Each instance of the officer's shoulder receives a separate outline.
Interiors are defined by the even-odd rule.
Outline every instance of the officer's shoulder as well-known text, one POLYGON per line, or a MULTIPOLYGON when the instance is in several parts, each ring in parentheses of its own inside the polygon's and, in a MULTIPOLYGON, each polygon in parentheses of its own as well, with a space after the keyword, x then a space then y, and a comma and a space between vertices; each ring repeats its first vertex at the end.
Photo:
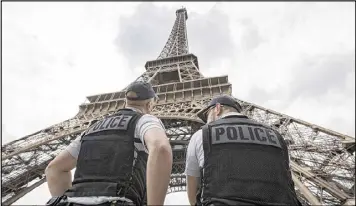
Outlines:
POLYGON ((150 114, 145 114, 143 115, 142 115, 140 119, 143 121, 156 121, 161 122, 161 120, 155 116, 150 114))
POLYGON ((190 138, 189 143, 191 145, 195 145, 199 142, 202 137, 202 130, 201 129, 197 130, 190 138))
POLYGON ((204 127, 201 127, 201 128, 197 130, 194 134, 202 133, 202 128, 204 127))
POLYGON ((200 129, 198 130, 193 134, 191 138, 195 138, 202 137, 202 133, 203 135, 202 130, 203 129, 200 129))

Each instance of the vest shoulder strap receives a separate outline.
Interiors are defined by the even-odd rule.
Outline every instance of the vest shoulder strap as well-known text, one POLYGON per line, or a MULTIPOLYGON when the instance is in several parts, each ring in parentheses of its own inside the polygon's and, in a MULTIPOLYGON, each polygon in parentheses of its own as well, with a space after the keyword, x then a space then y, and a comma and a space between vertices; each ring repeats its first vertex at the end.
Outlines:
POLYGON ((210 132, 211 128, 209 127, 212 127, 208 124, 207 124, 202 127, 202 140, 204 155, 204 162, 206 162, 206 159, 205 159, 208 155, 206 155, 210 152, 211 148, 211 136, 210 132))
MULTIPOLYGON (((118 111, 118 113, 125 115, 129 115, 133 117, 130 121, 127 129, 130 135, 131 136, 133 137, 134 135, 137 123, 139 120, 144 114, 140 112, 135 111, 131 109, 123 108, 118 111)), ((134 140, 136 140, 135 138, 134 140)))

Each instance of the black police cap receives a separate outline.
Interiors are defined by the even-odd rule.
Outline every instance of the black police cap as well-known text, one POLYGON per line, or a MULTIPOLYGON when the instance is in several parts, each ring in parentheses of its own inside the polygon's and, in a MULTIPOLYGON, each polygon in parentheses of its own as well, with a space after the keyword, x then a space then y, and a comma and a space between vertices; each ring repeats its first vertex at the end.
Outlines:
POLYGON ((207 122, 207 114, 206 114, 209 109, 214 106, 218 103, 222 105, 225 105, 233 108, 237 110, 237 112, 241 112, 242 110, 242 108, 240 104, 235 100, 231 97, 227 95, 223 95, 214 98, 211 100, 206 108, 198 112, 197 115, 199 118, 205 122, 207 122))
POLYGON ((138 82, 134 82, 129 85, 126 91, 125 95, 128 100, 133 100, 131 101, 140 100, 145 100, 153 98, 157 98, 158 100, 158 97, 153 89, 152 85, 150 83, 144 82, 140 82, 140 81, 138 82), (133 92, 137 95, 135 97, 131 97, 127 96, 127 93, 131 91, 133 92))

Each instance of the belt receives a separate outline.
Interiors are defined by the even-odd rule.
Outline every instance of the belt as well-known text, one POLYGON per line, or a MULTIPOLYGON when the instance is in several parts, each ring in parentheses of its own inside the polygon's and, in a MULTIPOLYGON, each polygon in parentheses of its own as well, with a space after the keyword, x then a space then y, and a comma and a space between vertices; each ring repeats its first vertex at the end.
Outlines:
MULTIPOLYGON (((59 197, 52 197, 46 204, 46 206, 86 206, 88 205, 75 203, 68 202, 66 197, 65 196, 61 196, 59 197)), ((113 201, 107 202, 99 204, 93 205, 89 205, 92 206, 117 206, 132 205, 136 205, 133 203, 117 200, 115 200, 113 201)))
MULTIPOLYGON (((131 205, 135 205, 135 204, 127 202, 121 201, 113 201, 111 202, 107 202, 95 205, 89 205, 91 206, 118 206, 131 205)), ((66 204, 62 206, 90 206, 88 205, 75 203, 66 203, 66 204)), ((57 206, 61 206, 63 205, 59 205, 57 206)))

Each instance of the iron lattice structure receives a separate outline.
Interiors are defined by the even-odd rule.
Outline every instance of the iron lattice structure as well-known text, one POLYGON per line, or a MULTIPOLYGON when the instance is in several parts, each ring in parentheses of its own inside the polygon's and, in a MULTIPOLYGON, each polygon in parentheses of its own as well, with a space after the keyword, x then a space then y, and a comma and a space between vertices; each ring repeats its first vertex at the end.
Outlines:
MULTIPOLYGON (((174 162, 171 180, 168 193, 180 191, 184 191, 186 183, 183 173, 185 165, 185 150, 191 136, 195 132, 204 124, 195 115, 215 95, 226 94, 231 95, 232 86, 227 76, 204 78, 199 69, 198 60, 196 56, 188 52, 188 44, 186 22, 188 17, 186 9, 182 8, 176 11, 176 20, 168 40, 157 60, 149 61, 145 64, 146 71, 135 81, 148 81, 154 85, 154 89, 160 98, 154 112, 164 123, 174 151, 174 162)), ((245 114, 254 119, 272 126, 279 130, 287 142, 290 150, 292 174, 297 193, 303 203, 307 205, 354 204, 355 198, 355 161, 354 157, 355 147, 355 138, 332 131, 327 129, 265 108, 248 102, 237 99, 241 103, 245 114)), ((11 204, 35 188, 45 182, 44 169, 51 160, 95 120, 101 119, 123 107, 125 88, 121 92, 107 93, 87 97, 88 103, 80 105, 78 114, 72 118, 2 146, 2 204, 7 205, 11 204)))

